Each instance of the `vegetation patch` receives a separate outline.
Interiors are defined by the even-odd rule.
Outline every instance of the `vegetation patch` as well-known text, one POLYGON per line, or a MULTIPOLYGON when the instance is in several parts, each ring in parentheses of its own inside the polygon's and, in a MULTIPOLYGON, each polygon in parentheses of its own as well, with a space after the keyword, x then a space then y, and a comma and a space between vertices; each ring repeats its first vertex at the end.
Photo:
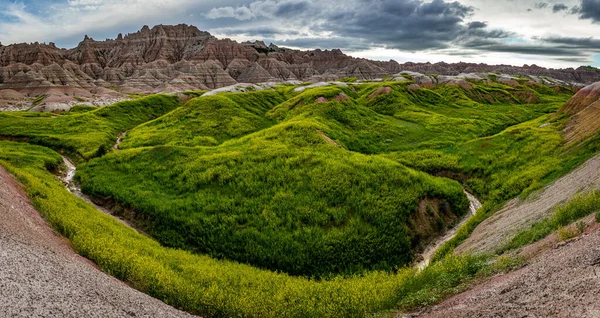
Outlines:
POLYGON ((196 98, 190 101, 183 107, 167 115, 138 127, 130 131, 120 147, 123 149, 159 145, 204 146, 217 145, 231 139, 240 137, 259 130, 267 128, 273 125, 273 121, 269 120, 265 115, 270 109, 284 101, 279 93, 272 91, 258 91, 241 94, 225 94, 196 98))
POLYGON ((398 310, 408 310, 430 304, 453 292, 463 289, 466 282, 480 275, 487 275, 512 268, 516 262, 507 259, 501 259, 490 266, 484 257, 450 257, 419 272, 413 269, 401 269, 395 274, 377 271, 358 276, 317 281, 259 269, 229 261, 216 259, 184 251, 167 248, 127 227, 113 218, 98 211, 70 193, 63 186, 47 169, 55 169, 61 162, 60 156, 49 149, 19 143, 0 141, 0 162, 23 183, 32 202, 53 227, 68 238, 77 252, 93 261, 104 271, 126 282, 132 286, 175 307, 197 314, 213 317, 340 317, 363 317, 379 313, 388 313, 398 310))
MULTIPOLYGON (((506 251, 519 248, 523 246, 531 244, 544 238, 557 230, 560 239, 565 240, 570 238, 577 234, 566 227, 572 223, 593 213, 600 211, 600 190, 592 190, 590 192, 576 195, 567 202, 556 207, 551 217, 543 221, 536 223, 529 228, 520 232, 499 250, 498 253, 502 253, 506 251)), ((581 229, 581 226, 578 226, 581 233, 585 228, 581 229)))
POLYGON ((376 269, 390 271, 411 262, 415 244, 436 234, 419 231, 424 227, 408 223, 422 198, 440 198, 445 204, 441 214, 449 218, 461 217, 468 210, 468 202, 457 182, 416 172, 386 159, 351 153, 328 144, 315 130, 311 135, 320 142, 310 149, 289 148, 275 142, 255 140, 245 146, 210 149, 196 149, 172 147, 159 147, 114 153, 82 166, 78 174, 85 192, 98 197, 110 197, 127 206, 143 212, 143 217, 151 220, 152 225, 144 230, 167 246, 190 249, 219 258, 226 258, 273 270, 280 270, 294 275, 317 276, 342 273, 351 274, 376 269))
POLYGON ((19 139, 25 139, 30 143, 41 145, 62 151, 74 157, 88 159, 98 154, 99 148, 111 149, 118 134, 122 131, 130 129, 140 124, 168 113, 180 105, 176 96, 154 95, 144 98, 119 102, 113 105, 78 114, 58 115, 40 115, 23 112, 5 113, 0 114, 0 136, 6 136, 19 139))

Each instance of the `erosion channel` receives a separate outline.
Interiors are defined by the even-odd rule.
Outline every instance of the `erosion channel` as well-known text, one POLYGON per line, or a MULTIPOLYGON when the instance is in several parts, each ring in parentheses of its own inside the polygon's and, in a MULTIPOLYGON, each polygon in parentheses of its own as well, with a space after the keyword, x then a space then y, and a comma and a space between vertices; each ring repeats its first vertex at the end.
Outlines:
MULTIPOLYGON (((453 238, 454 238, 457 232, 470 218, 474 216, 476 212, 482 205, 476 197, 465 190, 465 193, 470 201, 469 212, 459 223, 429 245, 422 254, 423 259, 417 263, 416 267, 421 270, 427 267, 438 249, 453 238)), ((147 235, 134 227, 126 221, 115 216, 108 210, 94 203, 92 199, 83 193, 74 181, 76 166, 71 160, 63 156, 63 160, 67 170, 62 179, 67 189, 72 193, 94 207, 98 210, 104 213, 112 216, 120 222, 142 234, 147 235)), ((118 150, 118 142, 114 147, 118 150)))

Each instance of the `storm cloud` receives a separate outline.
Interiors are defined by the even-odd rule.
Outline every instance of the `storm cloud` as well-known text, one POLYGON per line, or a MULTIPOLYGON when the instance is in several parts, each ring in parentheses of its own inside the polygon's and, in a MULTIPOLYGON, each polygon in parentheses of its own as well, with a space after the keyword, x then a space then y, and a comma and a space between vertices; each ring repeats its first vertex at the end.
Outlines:
POLYGON ((450 61, 470 61, 490 63, 517 61, 575 66, 582 61, 600 61, 600 47, 596 27, 600 20, 600 0, 358 0, 336 1, 301 0, 57 0, 49 1, 19 0, 0 7, 0 41, 5 44, 21 42, 50 41, 67 48, 77 45, 85 33, 96 39, 113 38, 119 33, 135 32, 145 25, 188 23, 222 38, 227 37, 238 41, 261 40, 283 46, 305 49, 328 49, 339 48, 354 56, 378 59, 450 61))
POLYGON ((459 3, 436 0, 429 2, 418 0, 380 0, 376 1, 358 0, 345 1, 339 4, 331 2, 300 0, 262 0, 235 8, 214 8, 207 14, 208 18, 214 19, 224 17, 242 20, 246 18, 246 13, 240 16, 236 13, 250 11, 255 19, 266 18, 272 19, 294 17, 292 21, 286 23, 296 24, 298 28, 307 28, 311 33, 324 36, 314 36, 301 39, 285 41, 288 43, 317 43, 327 39, 339 42, 351 43, 350 47, 364 47, 370 45, 412 51, 449 48, 455 42, 479 37, 492 38, 504 38, 510 34, 499 30, 488 30, 485 22, 478 21, 466 22, 476 8, 459 3))
POLYGON ((600 22, 600 0, 581 0, 580 5, 574 12, 579 14, 579 19, 587 19, 591 20, 596 23, 600 22))

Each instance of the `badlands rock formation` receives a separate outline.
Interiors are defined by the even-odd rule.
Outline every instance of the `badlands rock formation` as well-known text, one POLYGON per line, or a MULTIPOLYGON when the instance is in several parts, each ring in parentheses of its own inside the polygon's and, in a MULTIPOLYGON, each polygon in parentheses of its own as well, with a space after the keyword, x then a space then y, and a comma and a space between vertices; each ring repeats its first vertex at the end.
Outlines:
POLYGON ((565 129, 565 137, 568 142, 576 142, 582 140, 600 130, 600 82, 597 82, 582 89, 566 103, 560 111, 562 113, 569 114, 569 122, 565 129))
MULTIPOLYGON (((125 35, 120 34, 114 39, 97 41, 86 36, 78 46, 72 49, 61 49, 50 43, 15 44, 6 46, 0 46, 0 108, 5 109, 30 107, 32 98, 46 96, 45 100, 33 106, 46 110, 67 109, 74 104, 105 105, 129 97, 123 93, 148 93, 177 92, 195 89, 215 89, 242 83, 257 83, 291 81, 308 81, 312 82, 333 81, 346 77, 352 77, 362 80, 380 79, 401 72, 419 72, 415 79, 417 85, 432 85, 445 81, 444 76, 448 76, 453 81, 462 74, 495 72, 523 76, 530 75, 539 79, 552 78, 568 83, 588 83, 600 81, 600 71, 589 67, 557 70, 531 66, 516 67, 503 65, 493 66, 482 64, 412 63, 400 64, 395 61, 373 61, 351 57, 338 50, 321 50, 303 51, 281 48, 272 44, 268 46, 260 41, 239 43, 228 39, 217 39, 207 32, 201 31, 195 27, 183 24, 174 26, 159 25, 152 28, 145 26, 138 32, 125 35), (422 74, 443 75, 436 78, 422 74)), ((457 84, 464 85, 469 78, 457 84)))
POLYGON ((360 79, 380 78, 391 73, 384 67, 388 64, 398 64, 394 62, 382 63, 353 58, 343 54, 340 50, 324 51, 319 50, 302 52, 278 47, 274 45, 266 46, 262 41, 240 43, 227 39, 220 40, 192 26, 183 25, 171 26, 158 25, 151 29, 145 25, 139 32, 123 36, 119 34, 115 40, 96 41, 86 36, 77 47, 69 50, 57 48, 54 44, 18 44, 0 47, 0 88, 15 90, 27 95, 41 95, 48 87, 75 88, 88 89, 94 87, 115 88, 120 91, 135 93, 146 93, 195 89, 213 89, 232 85, 239 82, 250 83, 297 80, 332 79, 343 77, 356 77, 360 79))
POLYGON ((354 76, 359 79, 374 79, 404 71, 455 76, 462 73, 476 73, 499 72, 508 74, 546 76, 569 82, 588 83, 600 80, 600 72, 591 68, 554 70, 533 66, 516 67, 461 63, 416 64, 412 63, 400 64, 394 61, 384 62, 353 58, 337 50, 327 50, 301 51, 264 45, 261 41, 240 43, 227 39, 217 39, 207 32, 201 31, 195 27, 182 24, 174 26, 159 25, 152 28, 145 26, 138 32, 103 41, 97 41, 87 37, 74 49, 58 49, 53 43, 45 44, 37 43, 0 46, 0 89, 12 89, 27 95, 42 95, 48 87, 64 87, 88 89, 95 87, 115 88, 127 92, 149 92, 220 88, 240 82, 256 83, 261 82, 297 80, 306 81, 325 81, 354 76))

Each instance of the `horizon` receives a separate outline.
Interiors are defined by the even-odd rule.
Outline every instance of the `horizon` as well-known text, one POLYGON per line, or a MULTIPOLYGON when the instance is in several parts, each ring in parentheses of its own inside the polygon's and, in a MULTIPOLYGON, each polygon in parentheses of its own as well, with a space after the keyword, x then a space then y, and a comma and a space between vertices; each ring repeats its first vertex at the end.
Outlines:
MULTIPOLYGON (((449 64, 460 64, 460 63, 496 66, 525 67, 540 67, 550 69, 566 69, 591 66, 592 65, 582 65, 575 67, 571 66, 560 68, 545 67, 540 65, 534 64, 512 65, 514 64, 490 64, 482 62, 472 62, 460 61, 456 62, 436 61, 437 62, 427 61, 422 62, 408 61, 401 62, 393 59, 372 59, 369 60, 382 61, 394 61, 400 64, 406 64, 410 63, 419 64, 432 64, 432 65, 444 63, 449 64)), ((74 49, 84 41, 86 36, 93 41, 99 42, 106 41, 117 40, 119 34, 124 37, 136 33, 137 31, 124 34, 121 32, 114 37, 110 37, 102 39, 97 39, 92 36, 85 34, 80 42, 75 45, 68 47, 62 47, 53 42, 39 42, 37 43, 48 45, 54 44, 58 49, 65 50, 70 50, 74 49)), ((329 49, 313 48, 308 48, 282 46, 272 42, 266 42, 260 39, 254 39, 252 40, 245 40, 251 42, 262 42, 267 46, 274 45, 281 48, 303 51, 309 51, 316 50, 329 51, 338 50, 347 55, 357 58, 364 58, 355 56, 350 53, 346 52, 342 49, 336 48, 329 49)), ((140 27, 138 31, 139 31, 145 27, 152 29, 159 26, 174 26, 176 25, 158 24, 151 27, 147 25, 140 27)), ((37 42, 27 42, 13 43, 6 45, 0 41, 0 46, 7 46, 19 44, 27 44, 29 45, 37 42)), ((226 37, 216 37, 220 40, 228 39, 233 40, 233 39, 226 37)), ((193 25, 187 25, 191 27, 197 27, 193 25)), ((237 41, 238 43, 242 43, 244 41, 237 41)), ((200 31, 208 32, 209 31, 201 30, 200 31)))
POLYGON ((468 63, 521 66, 534 64, 546 68, 576 68, 580 66, 600 66, 600 41, 594 38, 600 19, 600 0, 526 1, 461 0, 457 1, 433 0, 384 0, 368 3, 358 0, 353 0, 341 5, 310 0, 234 0, 219 1, 211 0, 200 2, 189 0, 170 1, 112 0, 26 0, 22 1, 0 0, 4 5, 0 7, 0 42, 4 45, 19 43, 53 43, 62 48, 74 48, 86 35, 95 39, 115 38, 117 34, 135 33, 143 26, 187 24, 209 32, 217 38, 229 38, 238 42, 258 40, 284 47, 303 50, 338 48, 350 56, 383 61, 394 60, 401 64, 408 62, 419 63, 468 63))

